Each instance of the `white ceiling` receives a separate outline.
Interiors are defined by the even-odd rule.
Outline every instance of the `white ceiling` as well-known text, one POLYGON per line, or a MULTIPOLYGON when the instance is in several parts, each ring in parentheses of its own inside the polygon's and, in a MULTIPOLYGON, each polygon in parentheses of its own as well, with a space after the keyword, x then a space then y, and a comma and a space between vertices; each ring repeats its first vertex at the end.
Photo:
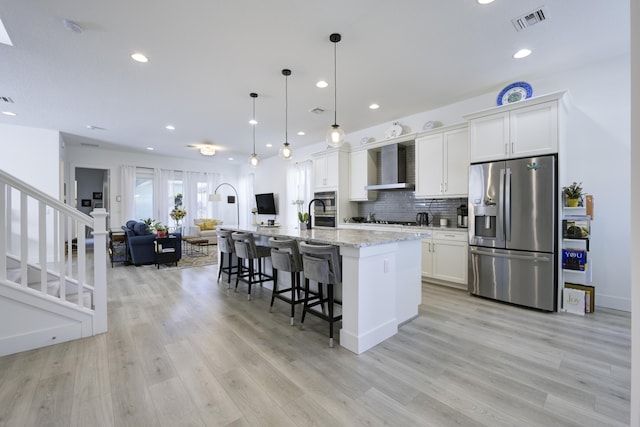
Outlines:
POLYGON ((212 164, 232 156, 244 163, 252 150, 250 92, 256 91, 257 153, 265 158, 275 154, 284 141, 284 79, 280 69, 289 67, 289 140, 293 148, 321 141, 333 118, 333 46, 328 35, 338 31, 343 37, 338 46, 338 121, 347 133, 493 91, 517 80, 532 80, 553 71, 571 68, 629 51, 629 0, 601 1, 587 0, 498 0, 484 7, 473 0, 404 0, 393 2, 374 0, 226 0, 194 0, 181 2, 164 0, 0 0, 0 17, 14 46, 0 44, 0 97, 10 97, 14 104, 0 102, 0 110, 18 113, 15 117, 0 115, 1 122, 63 131, 67 143, 91 142, 106 147, 144 151, 151 145, 157 154, 197 159, 204 158, 187 144, 211 142, 220 148, 212 164), (518 33, 510 20, 544 5, 548 20, 518 33), (534 51, 527 59, 513 60, 510 55, 524 46, 534 51), (150 57, 147 65, 135 62, 128 56, 137 50, 150 57), (83 33, 75 33, 62 25, 65 18, 81 25, 83 33), (331 85, 323 90, 314 86, 317 80, 326 79, 331 85), (308 112, 316 106, 327 110, 322 116, 308 112), (382 106, 376 111, 367 109, 372 101, 382 106), (166 124, 174 124, 176 131, 166 131, 166 124), (105 130, 90 130, 89 124, 105 130), (302 129, 307 136, 296 135, 302 129))

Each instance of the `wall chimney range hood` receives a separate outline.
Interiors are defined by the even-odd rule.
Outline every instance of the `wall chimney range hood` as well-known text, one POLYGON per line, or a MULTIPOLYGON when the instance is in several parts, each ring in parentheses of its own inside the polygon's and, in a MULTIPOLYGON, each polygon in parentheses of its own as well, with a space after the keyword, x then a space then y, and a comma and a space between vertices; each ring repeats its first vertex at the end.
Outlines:
POLYGON ((381 147, 380 154, 380 165, 379 184, 373 185, 365 186, 365 190, 412 190, 415 188, 414 184, 406 183, 406 148, 398 144, 393 144, 381 147))

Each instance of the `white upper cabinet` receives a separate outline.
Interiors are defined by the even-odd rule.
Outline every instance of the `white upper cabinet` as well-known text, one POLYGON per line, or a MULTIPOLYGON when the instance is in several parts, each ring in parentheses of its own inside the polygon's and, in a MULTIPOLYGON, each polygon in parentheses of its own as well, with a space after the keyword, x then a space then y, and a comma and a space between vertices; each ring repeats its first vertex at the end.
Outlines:
POLYGON ((351 201, 364 201, 375 200, 378 192, 365 190, 365 186, 375 184, 376 176, 375 160, 373 156, 373 152, 365 149, 356 151, 350 152, 350 190, 349 197, 351 201))
POLYGON ((564 92, 539 97, 465 116, 469 121, 470 163, 476 163, 504 159, 553 154, 558 152, 560 134, 559 125, 559 102, 564 92))
POLYGON ((314 156, 314 175, 315 189, 318 190, 337 189, 339 184, 339 176, 340 170, 339 155, 339 151, 333 151, 314 156))
POLYGON ((468 168, 469 164, 468 149, 468 130, 465 126, 424 136, 416 139, 416 197, 465 197, 468 193, 468 168))

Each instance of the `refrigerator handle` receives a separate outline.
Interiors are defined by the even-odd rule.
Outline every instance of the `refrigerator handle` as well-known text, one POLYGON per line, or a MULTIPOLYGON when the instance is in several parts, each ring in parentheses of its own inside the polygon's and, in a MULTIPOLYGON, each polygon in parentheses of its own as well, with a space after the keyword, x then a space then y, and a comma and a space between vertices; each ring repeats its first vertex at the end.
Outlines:
POLYGON ((497 213, 497 224, 500 224, 500 228, 499 232, 501 233, 500 240, 505 241, 506 237, 505 232, 504 213, 505 201, 504 197, 505 193, 505 177, 506 173, 505 169, 500 169, 499 193, 499 197, 497 213))
POLYGON ((511 169, 507 167, 505 174, 505 181, 504 204, 504 215, 505 241, 511 241, 511 169))

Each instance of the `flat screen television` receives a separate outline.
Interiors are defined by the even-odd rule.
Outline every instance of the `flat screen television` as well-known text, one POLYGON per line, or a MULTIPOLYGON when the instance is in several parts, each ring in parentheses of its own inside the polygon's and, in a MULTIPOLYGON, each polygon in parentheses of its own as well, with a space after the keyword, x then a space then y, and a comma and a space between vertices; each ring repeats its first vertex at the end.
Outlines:
POLYGON ((258 214, 269 214, 276 215, 276 207, 273 193, 265 193, 263 194, 257 194, 255 195, 258 214))

